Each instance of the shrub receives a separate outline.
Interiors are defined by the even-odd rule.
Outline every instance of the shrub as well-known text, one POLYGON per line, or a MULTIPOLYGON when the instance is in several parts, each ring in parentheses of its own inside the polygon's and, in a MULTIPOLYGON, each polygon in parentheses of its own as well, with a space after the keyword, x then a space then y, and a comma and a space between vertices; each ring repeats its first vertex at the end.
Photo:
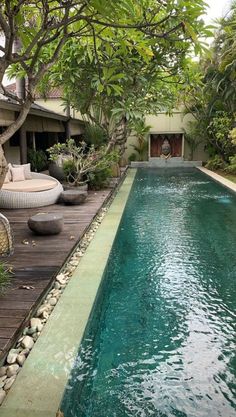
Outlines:
POLYGON ((94 125, 88 124, 85 128, 83 136, 84 136, 85 142, 89 144, 90 145, 95 145, 95 147, 102 145, 107 142, 108 138, 106 132, 101 127, 94 125))
POLYGON ((210 136, 211 140, 211 144, 215 147, 216 151, 221 154, 224 160, 228 162, 230 156, 234 154, 235 149, 235 145, 234 145, 230 136, 230 131, 232 135, 231 126, 232 128, 232 119, 227 113, 222 111, 218 111, 215 116, 210 123, 207 129, 207 131, 210 136))
POLYGON ((226 164, 223 159, 219 155, 215 155, 212 159, 208 160, 207 165, 206 163, 206 168, 210 169, 211 170, 216 170, 225 169, 226 165, 226 164))
POLYGON ((76 173, 76 168, 74 160, 70 160, 70 159, 63 162, 63 170, 68 182, 72 182, 74 177, 75 177, 76 173))
POLYGON ((89 186, 90 188, 95 190, 99 190, 108 186, 109 180, 109 179, 112 175, 112 171, 111 168, 108 167, 100 171, 96 171, 90 174, 89 175, 89 186))
POLYGON ((31 164, 31 168, 33 172, 34 171, 39 172, 44 170, 47 169, 48 165, 47 157, 44 151, 43 150, 39 150, 29 149, 28 150, 27 154, 28 160, 31 164))
POLYGON ((108 153, 105 146, 101 146, 97 148, 92 144, 89 148, 85 142, 81 142, 78 147, 73 139, 69 139, 64 143, 55 145, 47 150, 50 156, 50 160, 55 161, 60 157, 63 156, 63 169, 65 173, 67 182, 71 185, 76 186, 82 185, 90 180, 92 174, 99 172, 111 167, 114 163, 118 161, 119 157, 118 153, 114 151, 108 153))
POLYGON ((236 155, 235 155, 229 158, 229 160, 230 164, 225 168, 225 172, 226 172, 230 174, 236 174, 236 155))
POLYGON ((7 264, 0 262, 0 294, 3 294, 9 285, 10 283, 10 275, 9 268, 7 265, 7 264))
POLYGON ((128 158, 128 159, 130 162, 135 161, 137 161, 137 154, 133 152, 128 158))
POLYGON ((236 146, 236 128, 233 128, 230 132, 229 136, 232 142, 232 144, 236 146))

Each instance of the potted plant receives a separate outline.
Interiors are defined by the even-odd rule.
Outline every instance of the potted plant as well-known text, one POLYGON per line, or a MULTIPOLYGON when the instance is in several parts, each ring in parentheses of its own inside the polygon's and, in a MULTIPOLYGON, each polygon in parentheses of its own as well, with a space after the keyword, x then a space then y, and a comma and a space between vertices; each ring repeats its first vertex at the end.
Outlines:
POLYGON ((63 164, 67 157, 65 148, 64 144, 58 143, 57 143, 50 147, 47 151, 49 155, 49 161, 50 161, 48 169, 49 169, 49 174, 53 177, 57 179, 59 181, 65 181, 65 174, 63 168, 63 164))
POLYGON ((65 143, 57 144, 50 148, 48 150, 50 156, 50 160, 61 161, 63 171, 65 180, 64 188, 79 187, 83 189, 87 189, 87 185, 90 179, 92 173, 98 172, 104 170, 113 164, 118 161, 118 154, 114 151, 107 153, 105 145, 95 149, 95 145, 88 146, 85 142, 81 142, 78 147, 73 139, 68 139, 65 143))

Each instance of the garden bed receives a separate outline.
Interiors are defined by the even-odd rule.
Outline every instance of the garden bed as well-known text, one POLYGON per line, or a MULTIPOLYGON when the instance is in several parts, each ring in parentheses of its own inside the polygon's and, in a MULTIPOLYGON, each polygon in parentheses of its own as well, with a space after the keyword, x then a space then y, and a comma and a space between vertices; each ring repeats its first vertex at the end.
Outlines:
POLYGON ((236 175, 234 174, 228 174, 223 171, 217 170, 219 171, 213 171, 217 174, 220 175, 225 178, 235 183, 236 183, 236 175))

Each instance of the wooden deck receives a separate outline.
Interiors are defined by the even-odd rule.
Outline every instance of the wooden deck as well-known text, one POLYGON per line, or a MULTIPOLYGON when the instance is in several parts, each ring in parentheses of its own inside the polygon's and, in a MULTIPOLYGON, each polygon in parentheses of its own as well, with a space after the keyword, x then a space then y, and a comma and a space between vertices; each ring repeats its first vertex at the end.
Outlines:
POLYGON ((54 276, 63 264, 72 249, 105 201, 111 192, 111 190, 104 191, 90 192, 86 203, 80 206, 72 206, 56 205, 35 209, 4 210, 0 211, 9 219, 14 235, 14 255, 6 259, 13 268, 14 273, 11 285, 5 295, 0 297, 0 363, 6 353, 16 340, 27 320, 32 310, 36 308, 54 276), (35 236, 28 228, 27 221, 30 216, 40 212, 63 212, 64 216, 64 229, 61 234, 54 236, 35 236), (23 286, 33 287, 28 290, 23 288, 23 286), (29 244, 23 244, 25 239, 29 244))

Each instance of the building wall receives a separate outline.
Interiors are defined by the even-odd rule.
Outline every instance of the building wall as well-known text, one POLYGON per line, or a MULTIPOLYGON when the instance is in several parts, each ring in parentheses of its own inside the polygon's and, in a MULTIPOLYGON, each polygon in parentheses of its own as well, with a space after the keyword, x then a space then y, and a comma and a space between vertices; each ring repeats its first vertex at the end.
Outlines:
MULTIPOLYGON (((164 113, 160 113, 156 115, 150 115, 146 117, 146 124, 151 126, 150 129, 150 133, 154 133, 158 134, 165 133, 184 133, 184 131, 188 131, 188 122, 195 120, 191 114, 186 114, 186 116, 183 112, 175 110, 173 114, 169 116, 164 113)), ((132 134, 128 139, 124 156, 124 162, 127 163, 129 157, 134 151, 132 145, 136 144, 137 140, 132 134)), ((206 161, 208 156, 204 150, 204 144, 200 144, 198 148, 194 152, 193 156, 193 160, 197 160, 206 161)), ((185 139, 184 144, 184 159, 189 160, 191 152, 188 144, 185 139)))
MULTIPOLYGON (((64 116, 68 115, 67 114, 66 110, 65 105, 62 100, 63 99, 57 98, 53 99, 45 99, 47 100, 42 99, 38 99, 34 102, 37 104, 51 111, 55 112, 64 116)), ((82 116, 80 112, 78 112, 71 108, 70 111, 70 116, 74 118, 82 120, 82 116)))
POLYGON ((20 150, 19 146, 10 146, 10 142, 9 141, 5 143, 4 146, 3 145, 5 155, 7 162, 10 162, 14 164, 20 164, 20 150))

